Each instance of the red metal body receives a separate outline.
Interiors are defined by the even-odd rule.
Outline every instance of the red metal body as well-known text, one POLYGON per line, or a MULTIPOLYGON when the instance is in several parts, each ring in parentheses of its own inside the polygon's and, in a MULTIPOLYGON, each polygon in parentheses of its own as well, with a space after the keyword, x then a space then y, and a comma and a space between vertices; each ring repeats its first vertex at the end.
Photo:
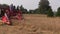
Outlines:
POLYGON ((7 17, 4 15, 4 16, 2 16, 2 21, 3 21, 3 23, 7 23, 7 24, 10 24, 10 19, 12 19, 9 17, 16 16, 16 17, 18 20, 21 20, 22 19, 22 12, 20 10, 16 10, 16 11, 11 11, 12 10, 6 9, 6 12, 5 13, 7 14, 7 17), (8 18, 8 19, 7 19, 8 18))

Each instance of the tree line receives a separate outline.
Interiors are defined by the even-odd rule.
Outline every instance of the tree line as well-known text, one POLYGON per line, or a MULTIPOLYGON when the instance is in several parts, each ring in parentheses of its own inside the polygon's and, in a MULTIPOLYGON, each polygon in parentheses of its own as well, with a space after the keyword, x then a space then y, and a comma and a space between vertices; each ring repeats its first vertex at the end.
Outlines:
POLYGON ((23 6, 20 7, 22 10, 24 14, 45 14, 49 17, 58 16, 59 18, 60 14, 60 7, 58 8, 56 13, 52 11, 52 9, 48 0, 40 0, 40 1, 38 6, 39 7, 34 10, 29 10, 28 12, 26 8, 25 10, 23 6))
MULTIPOLYGON (((58 8, 56 13, 53 12, 49 2, 48 0, 40 0, 38 7, 39 8, 37 8, 33 10, 29 10, 29 12, 25 7, 24 9, 23 5, 19 6, 17 6, 17 9, 21 8, 20 9, 22 12, 22 14, 45 14, 49 17, 58 16, 60 16, 60 7, 58 8)), ((4 6, 5 6, 5 5, 4 4, 4 6)), ((15 7, 15 6, 14 5, 14 7, 15 7)))

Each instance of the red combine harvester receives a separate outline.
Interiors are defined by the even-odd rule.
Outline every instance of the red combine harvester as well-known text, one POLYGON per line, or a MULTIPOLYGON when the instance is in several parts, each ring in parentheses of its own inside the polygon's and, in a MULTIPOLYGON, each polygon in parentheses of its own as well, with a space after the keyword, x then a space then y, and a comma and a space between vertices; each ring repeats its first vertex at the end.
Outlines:
POLYGON ((22 13, 19 9, 15 9, 12 5, 11 7, 9 6, 5 7, 7 6, 1 8, 0 6, 0 12, 1 12, 0 16, 2 17, 2 21, 4 25, 4 23, 10 25, 12 23, 10 22, 12 18, 10 18, 14 16, 16 19, 21 20, 22 18, 22 13), (2 14, 3 12, 3 15, 2 14), (2 15, 2 16, 1 16, 1 15, 2 15))

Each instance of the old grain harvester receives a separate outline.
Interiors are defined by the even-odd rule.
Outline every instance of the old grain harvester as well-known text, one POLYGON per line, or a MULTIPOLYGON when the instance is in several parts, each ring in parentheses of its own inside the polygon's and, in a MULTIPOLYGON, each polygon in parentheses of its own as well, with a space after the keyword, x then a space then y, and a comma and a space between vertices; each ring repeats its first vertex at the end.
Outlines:
POLYGON ((0 6, 0 17, 2 17, 2 19, 1 19, 3 23, 10 25, 11 23, 11 19, 16 19, 21 20, 22 18, 22 13, 19 8, 20 7, 14 8, 16 7, 12 5, 10 6, 9 6, 5 4, 1 5, 0 6))

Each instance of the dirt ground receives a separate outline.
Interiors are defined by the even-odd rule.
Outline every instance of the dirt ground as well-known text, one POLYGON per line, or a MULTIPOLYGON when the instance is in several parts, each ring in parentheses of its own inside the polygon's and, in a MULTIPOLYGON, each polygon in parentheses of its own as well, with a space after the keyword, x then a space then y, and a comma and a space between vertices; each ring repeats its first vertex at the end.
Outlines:
MULTIPOLYGON (((46 15, 36 14, 25 14, 23 15, 24 19, 20 21, 19 21, 15 19, 12 19, 13 26, 12 24, 12 26, 6 25, 0 25, 0 34, 60 34, 60 18, 58 17, 47 17, 46 15)), ((1 24, 1 20, 0 22, 1 24)))

